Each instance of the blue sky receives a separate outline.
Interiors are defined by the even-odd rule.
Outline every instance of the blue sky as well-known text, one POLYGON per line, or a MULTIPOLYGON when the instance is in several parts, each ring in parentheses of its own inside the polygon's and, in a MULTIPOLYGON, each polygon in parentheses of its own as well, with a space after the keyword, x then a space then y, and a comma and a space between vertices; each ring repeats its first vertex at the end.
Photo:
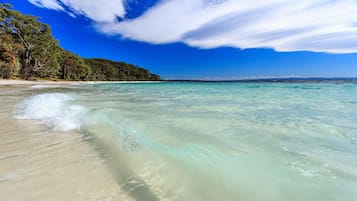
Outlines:
POLYGON ((62 47, 84 57, 104 58, 132 63, 146 68, 166 79, 232 79, 260 77, 357 77, 357 2, 346 0, 308 0, 294 1, 269 0, 255 2, 244 0, 118 0, 99 1, 91 0, 7 0, 17 9, 24 13, 39 16, 41 21, 51 25, 54 37, 58 39, 62 47))

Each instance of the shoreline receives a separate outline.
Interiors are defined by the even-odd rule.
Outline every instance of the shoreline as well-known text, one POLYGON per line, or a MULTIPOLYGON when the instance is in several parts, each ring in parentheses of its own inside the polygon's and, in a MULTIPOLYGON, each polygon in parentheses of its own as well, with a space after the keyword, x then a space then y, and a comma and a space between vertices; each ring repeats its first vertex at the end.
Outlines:
POLYGON ((166 82, 164 81, 61 81, 52 81, 42 80, 38 81, 20 80, 14 80, 0 79, 0 86, 13 85, 58 85, 71 85, 90 84, 102 84, 121 83, 125 84, 128 83, 155 83, 166 82))

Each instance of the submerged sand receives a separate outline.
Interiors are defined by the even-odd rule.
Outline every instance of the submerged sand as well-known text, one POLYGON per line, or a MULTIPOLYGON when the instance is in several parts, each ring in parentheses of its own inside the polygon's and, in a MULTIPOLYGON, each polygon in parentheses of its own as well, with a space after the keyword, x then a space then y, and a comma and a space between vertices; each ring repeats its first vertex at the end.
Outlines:
MULTIPOLYGON (((22 201, 24 200, 49 201, 54 201, 73 200, 77 201, 86 200, 134 200, 127 193, 123 192, 120 186, 107 168, 104 161, 97 153, 92 145, 79 133, 74 132, 70 133, 65 133, 49 131, 46 127, 39 122, 27 120, 16 120, 12 117, 12 113, 14 105, 23 99, 21 96, 3 95, 0 98, 0 200, 22 201)), ((4 92, 8 91, 16 93, 27 88, 12 85, 25 84, 30 86, 43 83, 24 81, 9 81, 1 80, 0 85, 10 85, 12 86, 0 86, 0 92, 4 92)))

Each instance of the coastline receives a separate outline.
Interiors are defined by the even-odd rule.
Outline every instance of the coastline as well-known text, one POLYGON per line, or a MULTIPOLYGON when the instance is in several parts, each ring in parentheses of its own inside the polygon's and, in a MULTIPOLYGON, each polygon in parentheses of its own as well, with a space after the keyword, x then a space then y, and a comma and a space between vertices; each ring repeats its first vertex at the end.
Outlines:
POLYGON ((166 82, 164 81, 51 81, 43 80, 39 81, 19 80, 14 80, 0 79, 0 86, 9 85, 71 85, 90 84, 101 84, 108 83, 106 84, 115 83, 151 83, 166 82))
POLYGON ((353 77, 343 77, 339 78, 339 77, 333 78, 335 77, 328 78, 310 77, 302 78, 267 78, 249 79, 227 80, 171 80, 149 81, 69 81, 61 80, 57 81, 43 80, 33 81, 17 79, 0 79, 0 86, 11 86, 22 85, 26 86, 45 85, 69 85, 69 86, 85 84, 119 84, 152 83, 175 82, 198 83, 218 83, 222 82, 227 83, 287 83, 285 84, 294 83, 337 83, 335 84, 344 83, 357 83, 357 78, 353 77))

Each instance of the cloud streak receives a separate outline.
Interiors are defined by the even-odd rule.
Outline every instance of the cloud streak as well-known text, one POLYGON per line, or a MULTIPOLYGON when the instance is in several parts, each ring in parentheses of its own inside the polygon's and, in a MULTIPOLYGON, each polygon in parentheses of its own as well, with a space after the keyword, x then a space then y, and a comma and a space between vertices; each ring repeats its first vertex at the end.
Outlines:
POLYGON ((115 22, 118 17, 123 17, 125 14, 125 8, 123 0, 109 0, 104 2, 96 0, 27 0, 31 3, 39 7, 60 11, 64 11, 71 15, 81 15, 86 17, 92 20, 96 23, 115 22))
POLYGON ((57 0, 29 0, 30 4, 31 2, 32 4, 42 8, 45 8, 54 10, 63 11, 64 9, 59 3, 57 0))
POLYGON ((117 21, 116 16, 125 17, 124 0, 109 0, 104 3, 99 3, 93 0, 58 0, 58 7, 53 4, 54 0, 28 0, 38 6, 61 11, 61 3, 77 14, 83 15, 93 20, 95 27, 101 32, 113 35, 118 35, 124 38, 156 44, 163 44, 177 42, 181 42, 194 47, 203 48, 213 48, 225 46, 243 49, 252 48, 271 48, 277 51, 307 51, 337 53, 357 53, 357 0, 302 0, 298 1, 276 0, 255 1, 247 0, 165 0, 161 1, 155 6, 149 9, 142 15, 136 18, 117 21))

